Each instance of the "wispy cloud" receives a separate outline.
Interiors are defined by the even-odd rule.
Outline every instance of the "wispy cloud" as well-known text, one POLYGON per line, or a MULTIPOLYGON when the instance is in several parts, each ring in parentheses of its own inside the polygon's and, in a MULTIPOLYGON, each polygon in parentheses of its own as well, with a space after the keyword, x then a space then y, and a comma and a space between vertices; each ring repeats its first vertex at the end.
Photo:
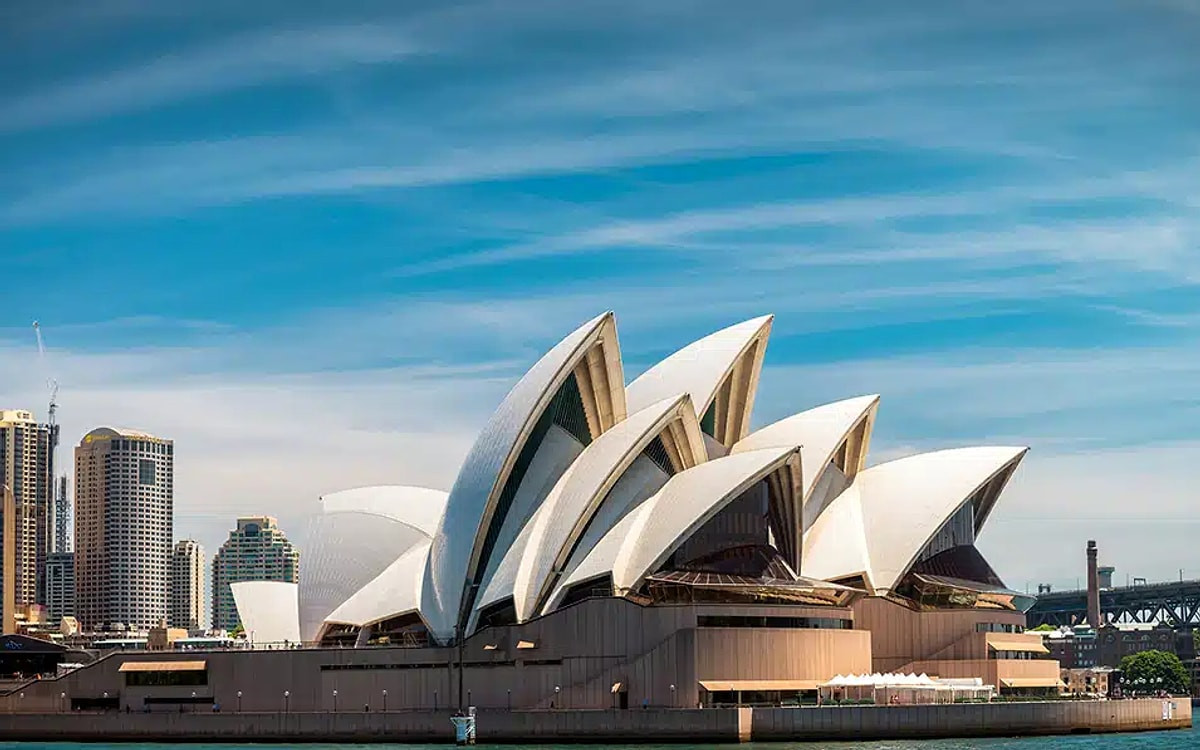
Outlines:
POLYGON ((611 221, 515 245, 415 263, 397 268, 397 275, 410 276, 569 254, 646 248, 694 257, 704 251, 726 263, 735 258, 738 266, 775 270, 796 267, 891 265, 920 262, 954 261, 995 267, 996 259, 1006 259, 1011 266, 1043 260, 1084 265, 1117 264, 1131 269, 1161 272, 1188 284, 1200 280, 1200 258, 1194 250, 1200 243, 1200 227, 1188 209, 1198 195, 1187 178, 1172 179, 1174 165, 1148 185, 1144 173, 1064 180, 1051 184, 1004 185, 957 193, 889 194, 746 205, 695 210, 651 218, 611 221), (1142 206, 1127 215, 1085 215, 1046 216, 1057 208, 1100 205, 1111 199, 1142 202, 1142 206), (754 239, 759 232, 832 227, 853 232, 846 236, 809 241, 801 234, 792 243, 754 239), (931 224, 924 232, 897 228, 898 224, 918 219, 931 224), (949 232, 940 219, 957 219, 949 232))
POLYGON ((184 51, 172 51, 131 68, 117 70, 58 85, 6 102, 0 113, 0 132, 24 130, 131 111, 144 110, 194 97, 247 88, 290 77, 332 71, 343 67, 391 62, 420 51, 420 42, 401 30, 383 25, 324 26, 311 29, 279 29, 250 33, 184 51))

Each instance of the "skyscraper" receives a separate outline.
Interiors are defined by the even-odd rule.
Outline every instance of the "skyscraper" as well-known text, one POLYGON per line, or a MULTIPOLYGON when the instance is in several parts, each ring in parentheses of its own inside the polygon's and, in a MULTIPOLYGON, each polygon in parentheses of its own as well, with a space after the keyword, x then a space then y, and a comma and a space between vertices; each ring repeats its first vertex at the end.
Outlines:
POLYGON ((171 554, 168 624, 173 627, 195 630, 201 627, 203 611, 204 573, 204 551, 202 546, 194 540, 180 540, 175 545, 171 554))
POLYGON ((46 601, 48 622, 53 625, 59 623, 64 616, 75 616, 75 577, 74 554, 70 552, 56 552, 48 555, 46 571, 47 593, 46 601))
POLYGON ((29 604, 45 603, 45 564, 53 539, 52 510, 55 492, 54 481, 53 447, 57 439, 57 427, 37 423, 32 412, 21 410, 2 410, 0 414, 0 485, 9 485, 13 494, 14 512, 13 527, 14 561, 13 580, 15 605, 18 609, 29 604))
POLYGON ((171 547, 173 512, 173 442, 138 431, 98 428, 86 434, 75 450, 76 472, 76 538, 75 542, 76 614, 84 631, 117 622, 140 630, 152 627, 167 615, 168 568, 171 547))
POLYGON ((72 550, 71 529, 71 504, 68 492, 68 477, 64 475, 58 478, 57 485, 57 494, 53 517, 54 527, 54 537, 53 552, 62 553, 68 552, 72 550))
POLYGON ((229 584, 243 581, 261 580, 290 582, 297 583, 299 576, 299 552, 278 527, 276 519, 271 516, 238 518, 236 529, 230 532, 229 538, 221 547, 213 561, 212 624, 213 629, 233 630, 240 620, 229 584))
POLYGON ((0 633, 5 634, 15 632, 15 617, 16 613, 15 596, 15 505, 11 488, 6 483, 0 483, 0 633))

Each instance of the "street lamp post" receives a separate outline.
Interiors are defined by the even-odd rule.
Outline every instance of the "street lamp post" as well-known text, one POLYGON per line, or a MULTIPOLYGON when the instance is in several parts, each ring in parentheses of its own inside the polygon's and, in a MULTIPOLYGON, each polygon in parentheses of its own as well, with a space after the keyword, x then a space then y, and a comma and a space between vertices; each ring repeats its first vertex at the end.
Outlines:
POLYGON ((60 707, 63 712, 66 712, 66 693, 61 691, 60 696, 60 707))
POLYGON ((382 691, 383 711, 386 712, 387 710, 387 703, 388 693, 387 689, 383 689, 382 691))
POLYGON ((238 703, 238 712, 241 713, 242 711, 242 701, 243 693, 240 689, 236 694, 237 699, 238 703))
POLYGON ((435 712, 438 708, 438 690, 435 689, 433 692, 433 706, 435 712))
POLYGON ((676 685, 672 683, 669 687, 671 698, 671 706, 675 707, 676 704, 675 699, 676 689, 676 685))
POLYGON ((290 705, 290 691, 285 690, 283 694, 285 705, 285 713, 289 713, 290 705))
POLYGON ((333 710, 336 714, 337 710, 337 701, 338 693, 337 689, 332 690, 333 710))
POLYGON ((511 688, 507 690, 507 707, 511 712, 512 707, 511 688))
POLYGON ((556 698, 555 703, 555 707, 560 707, 559 700, 560 690, 560 686, 556 685, 554 689, 555 694, 556 698))

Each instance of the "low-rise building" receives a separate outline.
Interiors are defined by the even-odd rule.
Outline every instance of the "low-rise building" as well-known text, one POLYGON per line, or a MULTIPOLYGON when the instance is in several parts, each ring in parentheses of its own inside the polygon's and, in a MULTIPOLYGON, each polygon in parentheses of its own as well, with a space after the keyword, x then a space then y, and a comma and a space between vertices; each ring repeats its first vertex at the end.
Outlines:
POLYGON ((1106 667, 1098 667, 1096 668, 1065 668, 1061 670, 1062 689, 1065 694, 1077 696, 1104 696, 1108 695, 1112 681, 1113 669, 1106 667))
POLYGON ((1064 628, 1044 633, 1044 642, 1053 658, 1057 660, 1064 669, 1085 669, 1100 666, 1097 647, 1096 630, 1085 625, 1080 625, 1073 628, 1064 628))

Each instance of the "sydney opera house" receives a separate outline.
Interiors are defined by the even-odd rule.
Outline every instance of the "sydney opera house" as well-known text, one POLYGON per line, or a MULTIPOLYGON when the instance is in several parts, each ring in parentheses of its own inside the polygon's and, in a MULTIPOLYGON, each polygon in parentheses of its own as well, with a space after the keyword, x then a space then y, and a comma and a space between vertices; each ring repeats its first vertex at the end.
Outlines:
POLYGON ((1026 450, 1022 447, 969 447, 922 454, 871 465, 867 453, 880 398, 870 395, 818 406, 752 431, 752 414, 773 319, 769 316, 738 323, 684 347, 626 384, 614 315, 608 312, 578 327, 531 366, 484 425, 448 493, 420 487, 369 487, 326 495, 314 527, 299 591, 263 585, 235 592, 246 632, 289 634, 306 645, 297 649, 209 655, 202 663, 211 699, 252 708, 275 710, 285 690, 294 710, 328 708, 330 699, 358 706, 390 701, 392 707, 438 707, 462 699, 483 708, 688 706, 795 700, 837 675, 891 672, 982 678, 1002 692, 1055 689, 1059 670, 1035 635, 1022 632, 1030 597, 1007 588, 974 544, 1026 450))
POLYGON ((879 397, 863 396, 813 408, 751 432, 751 416, 773 318, 767 316, 734 325, 684 347, 626 385, 614 316, 610 312, 585 323, 546 353, 516 384, 481 431, 449 492, 402 486, 363 488, 324 496, 299 594, 299 637, 322 645, 412 647, 433 653, 462 642, 471 670, 490 670, 495 679, 480 678, 471 698, 487 700, 488 685, 521 692, 514 700, 538 706, 556 700, 574 705, 725 701, 735 693, 800 693, 840 673, 903 671, 984 678, 1003 690, 1056 686, 1054 663, 1033 664, 1044 652, 1037 637, 1020 635, 1028 597, 1007 589, 973 544, 1026 450, 1020 447, 979 447, 941 451, 868 466, 867 453, 879 397))

